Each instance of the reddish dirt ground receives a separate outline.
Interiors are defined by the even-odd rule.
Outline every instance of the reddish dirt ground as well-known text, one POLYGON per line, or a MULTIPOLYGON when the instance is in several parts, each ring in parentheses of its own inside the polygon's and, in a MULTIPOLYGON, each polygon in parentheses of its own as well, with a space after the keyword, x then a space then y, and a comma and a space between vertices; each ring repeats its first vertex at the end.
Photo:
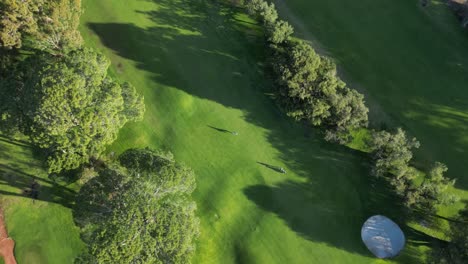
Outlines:
POLYGON ((2 256, 5 262, 5 264, 17 264, 16 260, 14 256, 14 241, 10 238, 8 236, 7 230, 5 225, 3 212, 0 207, 0 256, 2 256))

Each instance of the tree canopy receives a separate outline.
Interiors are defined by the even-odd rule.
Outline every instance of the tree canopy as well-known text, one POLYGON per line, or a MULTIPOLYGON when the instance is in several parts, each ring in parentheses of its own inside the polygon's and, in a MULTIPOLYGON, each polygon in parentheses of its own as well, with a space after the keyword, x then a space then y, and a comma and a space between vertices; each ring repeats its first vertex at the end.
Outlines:
POLYGON ((81 14, 81 0, 0 0, 0 47, 5 48, 20 48, 26 36, 30 36, 34 38, 33 45, 40 49, 49 50, 60 50, 68 48, 75 48, 79 47, 82 41, 80 34, 77 28, 79 25, 79 18, 81 14))
POLYGON ((431 211, 432 213, 436 213, 436 206, 441 205, 448 205, 458 200, 458 197, 450 194, 447 191, 449 187, 453 187, 455 183, 455 180, 451 180, 445 177, 444 174, 448 169, 446 165, 440 162, 436 162, 431 169, 421 185, 417 189, 417 198, 415 202, 418 206, 420 208, 426 211, 431 211))
POLYGON ((198 235, 199 219, 195 216, 196 204, 189 198, 195 187, 195 179, 193 171, 176 163, 170 153, 164 153, 146 149, 140 150, 135 149, 124 152, 119 159, 120 165, 112 164, 99 172, 97 176, 86 183, 81 189, 77 197, 77 206, 74 212, 75 220, 81 228, 83 240, 88 244, 88 252, 77 262, 86 263, 189 263, 195 249, 194 242, 198 235))
POLYGON ((79 49, 60 57, 42 56, 37 56, 25 61, 24 86, 21 90, 19 108, 22 116, 25 120, 25 131, 36 145, 42 149, 46 155, 49 172, 59 172, 63 170, 74 169, 94 156, 98 156, 108 144, 112 143, 116 138, 119 130, 127 122, 141 119, 144 112, 143 98, 137 94, 134 88, 128 84, 120 84, 108 76, 107 72, 110 62, 104 56, 89 49, 79 49))
POLYGON ((330 59, 319 56, 311 46, 304 41, 291 39, 294 29, 288 22, 278 19, 278 14, 274 4, 261 0, 246 0, 247 11, 262 22, 270 53, 274 77, 276 81, 278 102, 287 114, 297 120, 305 120, 316 126, 321 126, 325 128, 325 139, 341 143, 347 143, 351 138, 351 131, 355 129, 368 126, 368 109, 365 104, 363 95, 348 87, 337 75, 336 66, 330 59))
POLYGON ((399 127, 394 135, 386 131, 381 131, 373 133, 370 145, 372 149, 375 161, 374 174, 377 176, 385 176, 390 173, 399 177, 406 173, 409 167, 409 163, 413 156, 412 149, 415 148, 419 148, 420 144, 416 138, 408 139, 404 130, 399 127))
POLYGON ((421 145, 415 138, 409 139, 400 127, 393 135, 386 131, 374 132, 370 144, 374 160, 373 174, 380 177, 384 177, 394 189, 397 195, 401 196, 405 206, 409 209, 432 214, 436 212, 436 207, 439 205, 452 203, 457 200, 457 197, 447 193, 447 189, 455 184, 455 180, 450 180, 443 175, 449 169, 442 163, 436 162, 429 172, 425 175, 419 172, 409 164, 413 156, 412 149, 417 148, 421 145), (419 185, 414 180, 419 176, 423 177, 423 182, 419 185))
POLYGON ((347 87, 345 83, 336 76, 336 66, 332 61, 316 54, 312 47, 303 41, 288 41, 283 48, 278 51, 275 60, 274 67, 277 77, 279 102, 288 115, 298 120, 305 120, 316 126, 324 126, 327 131, 326 139, 345 143, 348 139, 349 131, 358 128, 367 126, 368 118, 368 109, 365 105, 363 96, 356 91, 347 87))

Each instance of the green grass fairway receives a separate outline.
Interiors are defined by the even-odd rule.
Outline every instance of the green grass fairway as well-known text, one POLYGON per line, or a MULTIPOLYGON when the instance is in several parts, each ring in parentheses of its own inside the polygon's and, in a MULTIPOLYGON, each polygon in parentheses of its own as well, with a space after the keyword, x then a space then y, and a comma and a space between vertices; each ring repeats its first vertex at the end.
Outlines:
POLYGON ((5 212, 6 223, 9 234, 16 242, 15 255, 19 264, 56 264, 71 263, 83 248, 83 244, 79 238, 78 228, 75 227, 70 208, 74 191, 68 187, 55 185, 47 178, 47 174, 37 160, 33 157, 30 145, 25 141, 4 136, 0 134, 0 203, 5 212), (38 200, 34 202, 22 193, 28 189, 34 179, 41 185, 38 200))
MULTIPOLYGON (((420 140, 422 147, 416 154, 418 164, 426 166, 436 160, 448 164, 448 176, 458 179, 456 187, 462 190, 468 190, 468 175, 466 163, 468 159, 468 31, 463 29, 451 11, 439 0, 432 0, 426 8, 420 7, 420 0, 362 0, 357 2, 352 0, 329 0, 325 1, 311 0, 276 0, 281 16, 294 23, 300 36, 312 41, 313 45, 336 60, 346 80, 356 88, 365 93, 370 103, 372 121, 377 128, 382 124, 378 121, 384 120, 390 127, 401 126, 420 140)), ((461 196, 468 200, 468 192, 464 191, 461 196)))
MULTIPOLYGON (((374 259, 360 241, 360 228, 366 218, 376 213, 385 214, 401 223, 400 212, 391 202, 382 184, 371 179, 364 154, 325 142, 313 132, 285 117, 276 107, 268 95, 271 85, 262 74, 263 48, 256 24, 222 1, 196 0, 192 1, 174 0, 135 1, 121 0, 85 0, 82 21, 82 32, 87 45, 102 50, 113 62, 112 74, 123 80, 132 82, 145 97, 147 112, 143 122, 127 125, 109 151, 121 152, 130 147, 151 147, 172 150, 177 160, 184 162, 196 171, 198 186, 195 196, 199 206, 198 213, 201 219, 201 234, 194 263, 390 263, 374 259), (284 167, 288 174, 280 174, 256 162, 261 162, 284 167), (237 131, 237 136, 219 131, 215 128, 237 131)), ((395 262, 408 263, 423 263, 420 255, 428 238, 423 234, 404 226, 410 244, 395 262)))

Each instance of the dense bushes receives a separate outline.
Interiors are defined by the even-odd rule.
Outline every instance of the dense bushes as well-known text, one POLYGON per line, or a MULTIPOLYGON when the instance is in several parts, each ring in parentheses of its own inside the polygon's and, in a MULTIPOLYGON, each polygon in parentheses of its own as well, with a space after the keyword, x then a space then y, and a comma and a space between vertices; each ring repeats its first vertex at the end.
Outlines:
POLYGON ((289 37, 293 34, 293 28, 285 21, 279 20, 274 4, 269 4, 262 0, 252 0, 247 2, 247 8, 250 13, 258 17, 263 23, 271 57, 271 67, 274 72, 274 77, 276 82, 278 102, 288 115, 298 120, 304 120, 315 126, 322 126, 326 132, 324 137, 328 140, 346 144, 351 138, 350 132, 355 129, 367 126, 367 116, 368 110, 364 102, 364 96, 356 91, 347 87, 345 83, 336 76, 336 65, 329 59, 318 55, 309 44, 301 40, 293 40, 289 37))
POLYGON ((364 97, 354 90, 348 88, 345 83, 336 77, 336 65, 328 59, 318 56, 312 48, 307 43, 300 41, 288 41, 276 50, 273 67, 275 71, 278 97, 280 104, 287 114, 297 120, 305 120, 316 126, 323 126, 326 130, 326 139, 343 143, 348 142, 350 138, 350 130, 367 126, 367 116, 368 110, 364 103, 364 97))
POLYGON ((195 187, 194 173, 190 169, 175 163, 171 154, 156 152, 148 149, 140 150, 133 149, 126 152, 119 157, 120 165, 115 164, 98 172, 98 176, 87 182, 81 189, 77 197, 77 205, 74 212, 75 219, 82 231, 82 237, 88 246, 88 252, 77 261, 80 263, 189 263, 195 249, 194 240, 198 237, 199 219, 195 216, 196 204, 189 198, 195 187))
MULTIPOLYGON (((248 12, 262 23, 269 56, 269 60, 276 88, 276 96, 281 107, 289 116, 299 121, 307 121, 312 125, 322 127, 325 132, 325 139, 343 144, 348 142, 352 139, 351 135, 353 130, 367 127, 368 121, 368 109, 365 104, 363 95, 350 88, 337 76, 336 65, 328 58, 319 56, 309 44, 304 41, 291 38, 294 29, 286 22, 278 19, 278 14, 273 3, 269 3, 263 0, 245 0, 245 6, 248 12)), ((405 132, 399 128, 395 134, 384 131, 374 133, 368 143, 374 160, 373 174, 380 177, 384 177, 409 210, 427 213, 434 213, 437 205, 451 203, 456 199, 446 193, 448 187, 453 186, 454 182, 447 179, 443 174, 447 169, 445 165, 437 163, 425 176, 409 164, 413 156, 412 149, 419 147, 419 142, 415 139, 407 139, 405 132), (422 183, 417 184, 417 177, 422 177, 422 183)))
POLYGON ((413 156, 412 149, 420 147, 419 142, 414 138, 408 139, 405 132, 401 129, 399 129, 393 134, 383 131, 373 133, 371 141, 369 142, 374 160, 373 173, 376 176, 385 178, 392 187, 395 193, 401 197, 407 209, 413 211, 417 210, 424 213, 435 213, 436 206, 442 204, 449 204, 456 200, 454 196, 449 195, 446 191, 449 186, 453 186, 455 181, 447 179, 443 174, 447 171, 447 167, 443 163, 436 162, 432 169, 424 176, 421 184, 417 184, 415 180, 420 174, 416 169, 410 166, 410 162, 413 156))

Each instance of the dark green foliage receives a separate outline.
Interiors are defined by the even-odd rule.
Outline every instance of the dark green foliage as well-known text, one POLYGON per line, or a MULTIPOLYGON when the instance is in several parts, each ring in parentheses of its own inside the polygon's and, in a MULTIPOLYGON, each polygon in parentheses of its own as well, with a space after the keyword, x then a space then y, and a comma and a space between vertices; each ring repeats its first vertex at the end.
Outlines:
POLYGON ((275 7, 273 3, 268 4, 265 0, 247 0, 246 7, 250 15, 256 16, 256 17, 263 22, 264 27, 267 40, 272 43, 276 45, 280 44, 286 41, 293 34, 294 30, 292 26, 287 22, 282 20, 278 20, 278 14, 275 7))
POLYGON ((434 264, 465 264, 468 259, 468 208, 461 211, 456 219, 450 221, 450 226, 451 230, 450 233, 451 241, 443 245, 439 245, 439 248, 434 249, 429 259, 429 263, 434 264))
POLYGON ((318 56, 310 45, 303 41, 291 41, 290 37, 293 32, 293 28, 286 21, 278 20, 278 15, 273 3, 269 4, 262 0, 252 0, 246 2, 246 7, 250 14, 257 16, 263 23, 267 40, 270 44, 273 68, 277 83, 279 102, 288 115, 298 120, 305 120, 316 126, 324 126, 326 131, 325 139, 343 144, 349 142, 351 130, 367 126, 368 120, 368 109, 365 105, 363 95, 347 87, 345 83, 338 78, 336 72, 336 66, 330 59, 318 56))
POLYGON ((271 25, 275 23, 275 22, 278 18, 278 14, 276 10, 275 5, 272 3, 268 4, 266 1, 262 0, 247 0, 245 4, 248 11, 251 15, 258 16, 259 19, 266 25, 271 25))
POLYGON ((420 144, 416 139, 417 138, 408 139, 405 132, 399 127, 394 135, 386 131, 374 132, 370 143, 375 161, 376 160, 374 169, 373 171, 376 176, 386 176, 390 174, 396 175, 398 177, 405 174, 409 167, 409 163, 413 156, 412 149, 415 148, 419 148, 420 144))
POLYGON ((99 155, 105 147, 116 139, 119 129, 127 122, 141 119, 144 109, 142 97, 136 94, 134 88, 127 84, 121 85, 106 75, 110 62, 102 55, 87 49, 74 51, 62 57, 38 56, 25 61, 24 89, 22 89, 20 108, 23 116, 26 120, 26 133, 31 137, 32 141, 46 153, 49 172, 59 172, 65 169, 73 169, 88 161, 90 157, 99 155))
POLYGON ((377 176, 386 178, 399 196, 403 198, 404 203, 407 208, 413 210, 418 210, 425 213, 436 213, 436 205, 449 204, 456 201, 456 197, 445 193, 449 186, 454 186, 455 180, 450 180, 443 175, 448 169, 444 164, 437 162, 431 170, 425 177, 423 183, 419 186, 414 183, 414 179, 419 175, 414 168, 410 166, 410 162, 413 156, 412 149, 421 146, 415 138, 411 139, 407 138, 406 134, 402 129, 398 129, 396 133, 392 134, 386 131, 374 132, 370 144, 375 163, 374 162, 373 174, 377 176))
POLYGON ((125 167, 133 171, 137 171, 140 176, 146 178, 158 186, 162 191, 156 195, 161 196, 172 193, 181 193, 189 194, 193 192, 195 187, 195 178, 192 171, 188 168, 176 164, 171 153, 156 153, 149 149, 129 149, 119 157, 120 164, 125 167))
POLYGON ((189 263, 191 257, 195 250, 194 241, 198 235, 198 219, 195 215, 196 205, 191 201, 190 196, 195 187, 195 180, 193 172, 189 169, 175 163, 171 154, 161 153, 147 149, 143 150, 129 150, 120 157, 122 167, 114 165, 99 172, 98 176, 87 182, 82 188, 77 197, 77 207, 74 213, 75 220, 81 228, 83 240, 87 243, 89 252, 76 262, 81 263, 189 263))
POLYGON ((293 34, 294 30, 292 26, 287 22, 282 20, 278 20, 280 21, 277 21, 273 24, 267 26, 268 34, 268 41, 269 41, 274 44, 280 44, 284 42, 289 39, 289 37, 293 34))
POLYGON ((418 206, 426 211, 431 211, 436 214, 436 210, 435 206, 440 205, 446 205, 451 204, 457 200, 457 197, 454 196, 447 193, 447 189, 454 186, 456 180, 451 180, 443 176, 448 169, 446 165, 440 162, 436 162, 433 167, 428 174, 421 186, 417 187, 418 198, 416 202, 418 206))
POLYGON ((11 50, 1 49, 0 47, 0 79, 4 79, 12 75, 12 73, 14 70, 17 62, 18 54, 17 50, 11 50))
POLYGON ((18 91, 21 87, 20 78, 20 74, 17 69, 18 63, 18 54, 17 50, 10 50, 0 49, 0 131, 7 133, 11 133, 17 129, 18 117, 17 104, 19 100, 18 91))
POLYGON ((297 120, 305 120, 316 126, 325 126, 327 130, 326 138, 333 141, 346 142, 350 130, 362 127, 367 126, 367 116, 368 110, 364 103, 364 97, 354 90, 348 88, 336 75, 336 65, 328 59, 320 57, 308 44, 302 41, 288 42, 282 50, 277 53, 274 65, 275 72, 278 77, 278 93, 280 104, 287 114, 297 120))
POLYGON ((386 131, 374 132, 370 144, 374 160, 373 175, 380 177, 385 177, 398 195, 403 198, 406 206, 410 207, 414 205, 418 199, 418 194, 414 188, 413 181, 417 176, 417 171, 408 165, 413 156, 412 149, 420 146, 419 142, 414 138, 412 139, 408 139, 405 132, 399 127, 394 135, 386 131))

